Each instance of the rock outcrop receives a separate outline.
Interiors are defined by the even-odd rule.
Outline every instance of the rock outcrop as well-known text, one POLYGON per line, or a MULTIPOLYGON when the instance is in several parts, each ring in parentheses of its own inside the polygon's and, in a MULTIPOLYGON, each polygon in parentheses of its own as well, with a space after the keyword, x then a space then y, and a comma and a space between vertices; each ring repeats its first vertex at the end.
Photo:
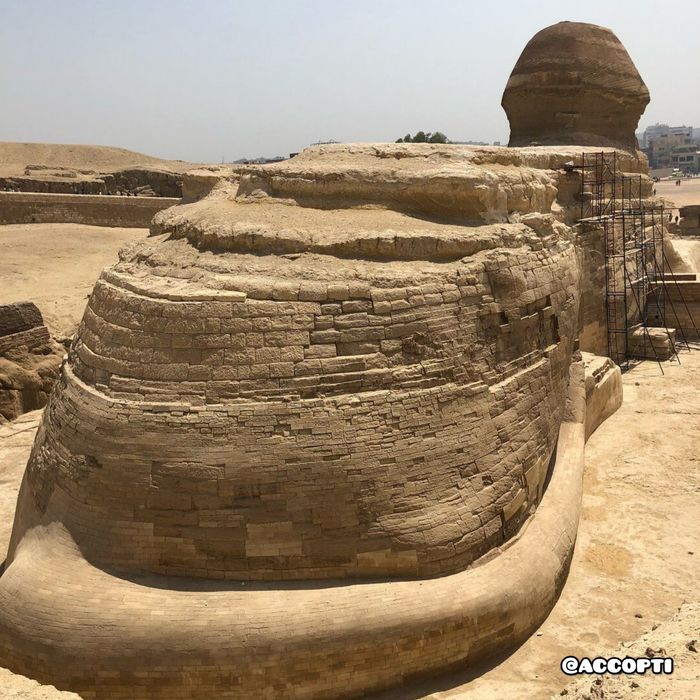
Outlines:
POLYGON ((73 693, 67 692, 62 692, 51 686, 41 685, 25 677, 14 674, 4 669, 0 668, 0 684, 3 700, 81 700, 79 696, 73 693))
MULTIPOLYGON (((580 328, 581 263, 571 223, 578 206, 563 166, 577 150, 380 144, 318 147, 274 166, 247 166, 212 187, 206 197, 157 214, 150 238, 129 246, 98 280, 38 433, 21 492, 5 574, 0 579, 0 658, 11 668, 93 697, 130 698, 138 688, 150 697, 244 697, 267 692, 283 698, 302 687, 308 696, 355 694, 487 653, 520 639, 545 616, 561 584, 575 535, 584 429, 582 409, 570 410, 571 357, 580 328), (70 652, 89 659, 81 671, 36 654, 36 636, 52 641, 54 632, 42 611, 42 585, 24 596, 21 583, 37 565, 57 582, 61 638, 67 625, 90 628, 83 641, 72 632, 70 652), (514 537, 547 497, 570 504, 564 513, 555 507, 516 549, 514 537), (358 629, 369 593, 383 611, 371 631, 358 629), (305 610, 289 640, 281 609, 305 610), (119 599, 133 611, 162 610, 158 619, 140 613, 118 623, 119 599), (481 565, 475 578, 468 568, 485 555, 495 557, 497 574, 481 565), (556 461, 560 466, 557 496, 544 489, 556 461), (75 571, 85 595, 75 595, 75 571)), ((638 157, 619 152, 621 168, 642 170, 638 157)), ((585 398, 582 368, 572 372, 580 405, 585 398)))
POLYGON ((650 99, 648 90, 623 45, 611 30, 596 25, 572 22, 561 22, 540 31, 529 41, 518 60, 507 83, 502 100, 511 127, 510 146, 574 144, 623 148, 633 150, 637 147, 635 132, 639 119, 650 99))
POLYGON ((46 404, 49 394, 58 375, 61 362, 66 350, 51 338, 38 308, 32 302, 23 302, 15 304, 0 305, 0 422, 12 420, 23 413, 42 407, 46 404))
POLYGON ((79 195, 113 195, 120 194, 138 196, 181 197, 183 173, 195 165, 181 161, 164 160, 127 150, 100 146, 57 144, 44 144, 0 142, 0 191, 79 195))
POLYGON ((182 197, 182 174, 158 168, 140 167, 129 168, 106 173, 62 167, 28 166, 23 175, 15 175, 8 177, 0 177, 0 191, 25 192, 36 192, 52 194, 105 195, 120 195, 177 198, 182 197))
POLYGON ((182 197, 183 203, 188 202, 192 202, 202 198, 207 194, 218 184, 223 180, 234 181, 239 168, 220 165, 222 166, 203 166, 199 168, 188 171, 184 174, 182 184, 182 197))

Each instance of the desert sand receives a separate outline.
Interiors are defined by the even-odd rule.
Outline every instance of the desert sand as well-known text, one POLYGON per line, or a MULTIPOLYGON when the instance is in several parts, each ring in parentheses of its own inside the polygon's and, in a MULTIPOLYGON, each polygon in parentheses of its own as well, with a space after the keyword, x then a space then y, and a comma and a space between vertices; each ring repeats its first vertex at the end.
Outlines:
POLYGON ((700 177, 689 179, 682 179, 680 186, 675 185, 675 180, 665 181, 661 181, 655 184, 656 194, 665 199, 669 208, 676 209, 683 206, 695 204, 700 204, 700 177))
POLYGON ((179 160, 166 160, 120 148, 104 146, 34 143, 0 142, 0 176, 13 176, 22 174, 26 166, 36 165, 107 172, 125 168, 144 166, 166 169, 175 172, 183 172, 193 167, 193 164, 179 160))
POLYGON ((149 232, 145 229, 99 227, 71 224, 30 224, 0 226, 0 248, 3 252, 0 258, 0 303, 10 303, 21 300, 31 300, 37 304, 51 333, 58 338, 72 335, 82 315, 87 299, 97 277, 104 267, 116 261, 119 248, 133 240, 145 237, 149 232))
MULTIPOLYGON (((700 204, 700 178, 682 180, 681 186, 676 186, 674 181, 663 181, 655 184, 657 196, 663 197, 669 210, 674 216, 678 214, 678 208, 686 205, 700 204)), ((700 246, 696 239, 680 236, 673 236, 674 247, 689 265, 691 270, 700 270, 700 246)))

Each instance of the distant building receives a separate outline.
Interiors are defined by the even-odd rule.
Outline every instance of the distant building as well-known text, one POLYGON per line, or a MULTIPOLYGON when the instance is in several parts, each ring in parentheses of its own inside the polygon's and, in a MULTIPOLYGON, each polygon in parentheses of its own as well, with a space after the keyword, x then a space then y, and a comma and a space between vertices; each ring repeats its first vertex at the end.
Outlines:
MULTIPOLYGON (((451 143, 459 145, 472 145, 485 146, 492 145, 487 142, 481 141, 467 140, 469 141, 452 141, 451 143)), ((496 145, 498 144, 493 144, 496 145)))
POLYGON ((700 146, 694 136, 694 129, 690 126, 683 126, 671 127, 665 124, 656 124, 645 129, 640 142, 640 147, 647 155, 651 169, 677 168, 683 172, 697 173, 699 169, 698 152, 700 146))
POLYGON ((249 158, 242 158, 237 160, 232 163, 234 164, 263 164, 279 162, 288 159, 283 156, 276 156, 274 157, 260 157, 248 159, 249 158))
POLYGON ((666 124, 657 123, 654 125, 648 126, 640 136, 639 134, 640 147, 643 149, 647 148, 652 140, 663 138, 675 137, 679 136, 693 138, 693 128, 685 126, 671 127, 666 124))
POLYGON ((682 171, 686 173, 693 173, 697 174, 700 170, 699 163, 700 152, 698 150, 699 146, 695 142, 687 145, 677 146, 672 150, 671 157, 671 167, 682 171))

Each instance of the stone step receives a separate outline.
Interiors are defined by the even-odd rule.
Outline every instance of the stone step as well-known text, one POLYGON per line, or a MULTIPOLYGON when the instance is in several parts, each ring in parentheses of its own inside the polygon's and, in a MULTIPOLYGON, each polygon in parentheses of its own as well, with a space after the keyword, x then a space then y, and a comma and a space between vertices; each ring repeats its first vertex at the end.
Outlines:
POLYGON ((666 360, 670 358, 674 353, 676 330, 672 329, 650 327, 645 329, 640 324, 632 329, 628 336, 628 348, 631 356, 642 359, 653 359, 666 360))

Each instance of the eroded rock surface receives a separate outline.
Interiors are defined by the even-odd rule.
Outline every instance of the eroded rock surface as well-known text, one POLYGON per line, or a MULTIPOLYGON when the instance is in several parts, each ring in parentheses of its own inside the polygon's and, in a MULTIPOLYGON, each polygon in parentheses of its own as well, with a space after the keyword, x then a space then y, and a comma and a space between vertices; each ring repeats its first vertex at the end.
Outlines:
POLYGON ((540 31, 529 41, 518 60, 507 83, 502 100, 511 127, 510 146, 523 146, 538 144, 571 144, 622 147, 633 151, 637 146, 635 132, 639 119, 650 99, 648 90, 623 45, 610 29, 591 24, 572 22, 561 22, 540 31))
POLYGON ((5 669, 0 668, 0 690, 3 700, 80 700, 80 696, 74 693, 59 691, 53 686, 42 685, 25 677, 12 673, 5 669))
POLYGON ((12 304, 0 305, 0 422, 12 420, 24 413, 44 406, 59 372, 60 364, 66 350, 51 337, 38 308, 31 301, 12 304))
MULTIPOLYGON (((581 333, 581 253, 571 224, 579 211, 575 175, 561 168, 581 149, 486 149, 429 145, 377 144, 312 148, 287 163, 241 168, 199 200, 157 214, 150 238, 130 244, 97 282, 37 435, 21 490, 6 572, 0 580, 0 653, 13 670, 27 669, 94 697, 102 692, 101 670, 109 673, 110 698, 127 697, 135 685, 154 697, 190 697, 196 692, 232 697, 266 691, 289 697, 294 687, 319 697, 331 686, 347 695, 396 682, 417 668, 432 671, 520 640, 549 611, 564 577, 575 538, 583 447, 584 369, 571 370, 574 341, 581 333), (22 600, 21 583, 39 560, 45 577, 69 564, 59 579, 61 617, 95 633, 70 645, 72 654, 89 643, 87 671, 71 675, 44 658, 35 663, 33 628, 23 632, 21 610, 32 609, 37 630, 46 626, 41 585, 22 600), (369 634, 361 613, 369 591, 382 609, 369 634), (517 582, 508 595, 490 585, 484 555, 495 557, 498 583, 517 582), (545 491, 555 459, 561 464, 558 489, 545 491), (520 530, 527 517, 545 511, 542 523, 520 530), (115 601, 124 601, 136 614, 124 620, 115 601), (74 570, 90 596, 75 595, 74 570), (575 378, 576 412, 571 407, 570 376, 575 378), (293 630, 287 623, 289 610, 297 611, 293 630), (165 659, 159 639, 172 643, 165 659)), ((620 168, 643 174, 645 163, 636 154, 619 153, 620 168)))

